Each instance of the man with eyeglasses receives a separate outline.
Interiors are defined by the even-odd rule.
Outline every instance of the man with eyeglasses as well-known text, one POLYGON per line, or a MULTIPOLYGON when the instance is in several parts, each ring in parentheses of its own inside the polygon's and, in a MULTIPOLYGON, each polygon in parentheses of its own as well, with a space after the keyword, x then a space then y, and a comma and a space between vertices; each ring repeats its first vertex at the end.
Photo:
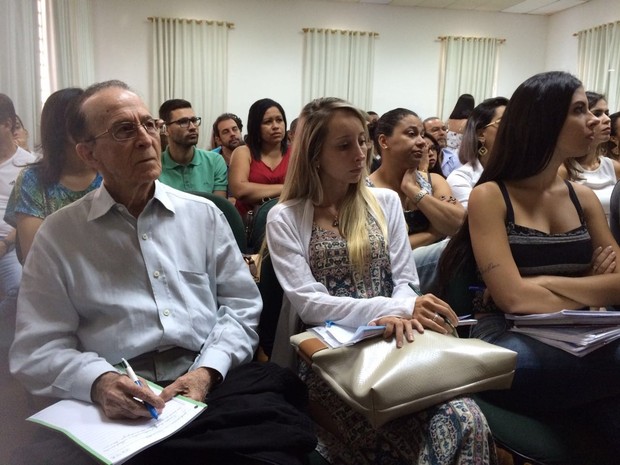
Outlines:
POLYGON ((201 118, 196 116, 190 102, 182 99, 171 99, 163 103, 159 110, 159 116, 164 122, 164 132, 168 140, 168 145, 162 154, 162 160, 163 168, 160 181, 185 192, 200 192, 211 193, 226 198, 228 185, 227 167, 222 157, 213 152, 203 150, 196 147, 199 137, 199 128, 201 124, 201 118))
MULTIPOLYGON (((161 172, 160 121, 152 117, 141 99, 121 81, 109 81, 89 87, 67 112, 68 127, 80 158, 103 175, 103 186, 48 217, 38 231, 25 266, 18 302, 17 330, 10 357, 11 372, 35 395, 74 399, 97 404, 108 419, 151 419, 151 414, 140 400, 152 405, 160 414, 165 415, 167 401, 178 394, 208 403, 208 410, 180 432, 138 454, 128 464, 203 464, 206 456, 210 464, 253 463, 298 464, 316 445, 311 422, 300 410, 305 402, 305 385, 291 372, 272 364, 250 363, 259 340, 256 331, 262 305, 260 295, 223 214, 211 201, 170 188, 157 180, 161 172), (117 369, 125 357, 138 375, 166 387, 158 396, 144 383, 140 387, 117 369)), ((48 463, 96 463, 79 450, 55 437, 20 450, 24 463, 41 463, 38 450, 48 463)))
POLYGON ((458 155, 458 151, 447 146, 447 127, 443 121, 437 116, 433 116, 425 119, 423 122, 425 132, 433 136, 441 148, 441 152, 439 155, 439 160, 441 164, 441 169, 445 178, 455 169, 461 166, 458 155))

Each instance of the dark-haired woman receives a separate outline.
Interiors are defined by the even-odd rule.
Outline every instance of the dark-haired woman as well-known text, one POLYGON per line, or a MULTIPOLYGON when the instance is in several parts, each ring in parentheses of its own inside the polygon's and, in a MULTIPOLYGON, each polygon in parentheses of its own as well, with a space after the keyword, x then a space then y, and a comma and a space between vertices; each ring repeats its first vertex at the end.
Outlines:
POLYGON ((458 98, 454 108, 451 113, 446 123, 447 127, 446 139, 448 147, 458 151, 462 142, 463 136, 467 121, 476 104, 473 96, 469 94, 462 94, 458 98))
POLYGON ((472 329, 473 336, 518 352, 516 372, 511 389, 484 394, 513 410, 536 414, 566 415, 582 421, 585 427, 594 428, 601 441, 592 447, 605 447, 619 455, 620 413, 620 341, 615 341, 583 357, 578 357, 527 336, 510 331, 511 325, 505 314, 536 314, 611 305, 620 302, 620 269, 610 265, 605 273, 597 274, 591 265, 592 252, 605 249, 614 260, 620 250, 612 236, 599 201, 590 188, 559 178, 557 169, 568 159, 587 152, 600 121, 589 111, 587 97, 579 80, 564 72, 547 72, 532 77, 519 86, 511 98, 502 118, 492 154, 479 182, 470 195, 467 221, 457 235, 451 239, 440 261, 439 283, 444 285, 463 273, 477 273, 486 291, 477 291, 472 304, 479 321, 472 329))
POLYGON ((256 206, 268 199, 279 197, 281 193, 289 161, 289 152, 286 129, 287 125, 285 112, 280 104, 270 99, 262 99, 255 102, 250 108, 248 116, 246 145, 236 148, 232 154, 229 173, 229 185, 231 193, 236 199, 235 205, 243 218, 256 206))
POLYGON ((474 109, 467 122, 458 156, 463 165, 451 172, 447 179, 455 198, 466 208, 471 191, 479 179, 488 161, 489 154, 492 150, 500 121, 508 101, 505 97, 498 97, 485 100, 474 109))
MULTIPOLYGON (((424 138, 426 142, 426 151, 427 155, 424 157, 428 160, 428 164, 427 171, 430 173, 434 173, 440 176, 445 178, 444 174, 443 174, 439 160, 442 149, 438 142, 433 136, 429 134, 425 134, 424 138)), ((425 161, 423 161, 420 166, 420 169, 423 170, 423 166, 425 165, 425 161)))
POLYGON ((22 148, 27 151, 30 151, 29 144, 29 131, 25 128, 21 119, 17 114, 16 119, 15 126, 13 132, 14 140, 17 146, 22 148))
POLYGON ((590 187, 598 197, 608 219, 610 212, 610 201, 611 193, 620 176, 620 162, 606 157, 607 142, 610 140, 611 128, 608 105, 603 95, 595 92, 586 92, 590 111, 599 119, 600 123, 595 127, 593 139, 587 151, 579 157, 567 159, 559 170, 560 176, 564 178, 590 187))
POLYGON ((382 164, 369 178, 374 186, 390 188, 399 194, 409 229, 410 244, 413 249, 432 244, 456 232, 461 225, 464 215, 464 208, 454 200, 449 186, 440 175, 419 171, 419 166, 427 147, 422 122, 415 112, 400 108, 385 113, 379 120, 375 132, 375 143, 382 156, 382 164))
POLYGON ((397 108, 382 115, 378 121, 375 133, 375 144, 382 157, 382 165, 368 177, 373 186, 391 189, 398 193, 406 220, 410 244, 413 250, 421 288, 424 293, 430 288, 434 280, 437 261, 446 244, 445 237, 455 234, 464 220, 465 210, 453 197, 450 187, 442 176, 434 173, 427 173, 420 170, 420 164, 427 150, 427 143, 423 136, 424 132, 422 121, 412 110, 397 108))
POLYGON ((6 222, 14 226, 17 231, 17 248, 19 259, 23 263, 29 251, 36 233, 45 218, 58 209, 75 201, 100 186, 102 178, 96 171, 84 164, 75 151, 75 143, 68 134, 65 122, 65 112, 70 103, 81 95, 84 90, 77 88, 68 88, 54 92, 46 101, 41 114, 41 148, 42 158, 22 171, 17 179, 9 200, 4 218, 6 222))
POLYGON ((610 139, 607 144, 607 148, 606 152, 607 156, 617 161, 620 161, 620 112, 617 112, 610 115, 610 129, 611 127, 610 135, 610 139))

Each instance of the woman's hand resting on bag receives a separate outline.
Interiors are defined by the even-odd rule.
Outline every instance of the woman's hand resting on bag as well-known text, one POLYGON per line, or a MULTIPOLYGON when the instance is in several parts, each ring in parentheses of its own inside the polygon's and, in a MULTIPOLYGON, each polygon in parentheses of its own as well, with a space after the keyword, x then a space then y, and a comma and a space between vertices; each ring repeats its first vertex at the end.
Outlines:
POLYGON ((402 347, 405 339, 409 342, 414 341, 414 333, 413 328, 417 329, 419 332, 423 332, 423 329, 419 322, 412 319, 401 318, 394 316, 385 316, 387 317, 382 317, 370 323, 371 326, 378 326, 385 325, 386 327, 383 336, 385 339, 389 339, 394 336, 396 340, 396 344, 398 348, 402 347))
POLYGON ((395 338, 398 349, 403 346, 405 340, 412 343, 414 340, 414 329, 423 334, 425 328, 444 334, 451 332, 453 327, 458 326, 458 317, 447 303, 432 294, 425 294, 417 298, 412 315, 411 319, 392 316, 383 317, 373 321, 369 325, 385 325, 386 327, 383 336, 386 339, 395 338), (452 327, 446 322, 447 318, 450 322, 452 327))

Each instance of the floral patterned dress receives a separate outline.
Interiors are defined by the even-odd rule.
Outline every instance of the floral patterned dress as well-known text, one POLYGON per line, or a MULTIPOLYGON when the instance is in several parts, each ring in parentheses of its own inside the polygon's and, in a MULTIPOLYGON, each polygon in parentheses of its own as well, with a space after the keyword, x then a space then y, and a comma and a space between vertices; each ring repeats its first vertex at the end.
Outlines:
MULTIPOLYGON (((325 459, 334 465, 402 465, 497 464, 493 440, 485 418, 473 400, 465 397, 457 398, 417 413, 394 420, 377 429, 372 428, 363 416, 349 407, 307 365, 302 364, 298 372, 308 386, 311 400, 329 414, 330 431, 318 426, 319 445, 317 449, 325 459)), ((358 298, 368 298, 376 296, 391 296, 393 288, 392 275, 389 254, 379 227, 373 218, 369 215, 369 234, 371 246, 371 263, 361 276, 354 272, 349 261, 346 241, 335 232, 324 230, 313 224, 309 248, 310 266, 315 279, 324 285, 331 295, 358 298)))

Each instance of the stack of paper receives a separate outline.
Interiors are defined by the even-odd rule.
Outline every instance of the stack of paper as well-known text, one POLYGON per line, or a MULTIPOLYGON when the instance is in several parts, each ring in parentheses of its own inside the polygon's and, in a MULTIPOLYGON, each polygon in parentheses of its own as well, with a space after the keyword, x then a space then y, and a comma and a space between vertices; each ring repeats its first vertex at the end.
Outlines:
POLYGON ((329 322, 324 326, 310 328, 309 331, 315 332, 326 344, 333 348, 354 344, 365 339, 382 335, 386 326, 362 326, 355 328, 348 327, 329 322))
POLYGON ((506 318, 513 321, 514 325, 511 331, 527 335, 542 342, 581 357, 599 348, 620 337, 620 312, 614 311, 585 311, 563 310, 559 312, 543 314, 534 314, 522 316, 516 315, 506 315, 506 318))

